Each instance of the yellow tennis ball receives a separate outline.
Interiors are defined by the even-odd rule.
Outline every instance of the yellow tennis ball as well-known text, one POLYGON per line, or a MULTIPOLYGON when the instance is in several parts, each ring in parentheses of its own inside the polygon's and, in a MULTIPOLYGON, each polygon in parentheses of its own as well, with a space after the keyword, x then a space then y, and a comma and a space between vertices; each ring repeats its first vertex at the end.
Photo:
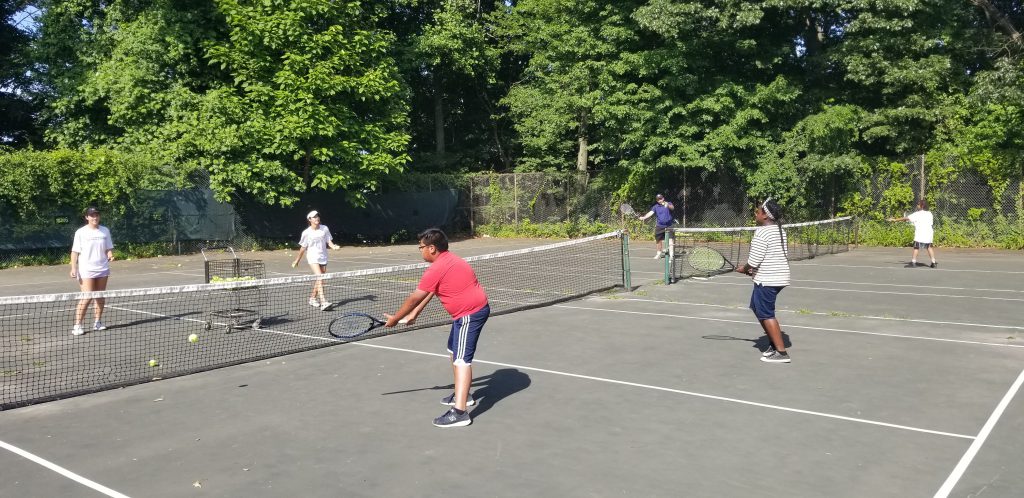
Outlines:
POLYGON ((198 342, 199 338, 199 336, 198 335, 193 333, 194 334, 189 335, 188 338, 189 342, 194 343, 198 342))
POLYGON ((154 367, 158 366, 159 362, 155 359, 150 359, 148 363, 150 365, 148 366, 154 367))

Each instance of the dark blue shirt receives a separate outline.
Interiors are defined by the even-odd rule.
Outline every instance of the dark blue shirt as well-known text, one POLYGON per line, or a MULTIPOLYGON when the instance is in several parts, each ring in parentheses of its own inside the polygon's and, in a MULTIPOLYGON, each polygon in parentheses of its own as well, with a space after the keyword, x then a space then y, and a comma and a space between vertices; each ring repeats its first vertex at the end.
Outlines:
POLYGON ((669 227, 675 222, 669 208, 658 203, 657 203, 650 208, 655 214, 657 222, 657 226, 662 227, 669 227))

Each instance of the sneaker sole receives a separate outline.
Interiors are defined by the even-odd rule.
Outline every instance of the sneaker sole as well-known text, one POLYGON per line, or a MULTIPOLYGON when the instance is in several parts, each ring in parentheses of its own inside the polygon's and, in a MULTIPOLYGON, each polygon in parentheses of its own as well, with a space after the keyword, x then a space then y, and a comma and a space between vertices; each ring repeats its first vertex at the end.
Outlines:
POLYGON ((762 356, 761 361, 765 362, 774 363, 791 363, 791 359, 788 358, 779 360, 771 359, 767 357, 763 357, 762 356))
MULTIPOLYGON (((468 407, 475 406, 477 402, 476 399, 470 399, 472 400, 467 400, 466 406, 468 407)), ((440 404, 451 407, 455 406, 455 402, 449 403, 447 403, 443 401, 440 404)))
POLYGON ((435 422, 432 424, 436 427, 443 428, 458 427, 462 427, 470 425, 472 423, 472 419, 466 419, 468 420, 460 421, 448 424, 439 424, 435 422))

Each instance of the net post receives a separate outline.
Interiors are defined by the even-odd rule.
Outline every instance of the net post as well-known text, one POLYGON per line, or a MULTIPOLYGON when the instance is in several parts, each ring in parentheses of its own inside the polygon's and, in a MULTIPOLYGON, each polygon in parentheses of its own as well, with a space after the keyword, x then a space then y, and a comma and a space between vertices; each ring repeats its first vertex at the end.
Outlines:
POLYGON ((629 257, 629 236, 627 231, 624 230, 620 231, 621 236, 622 260, 622 279, 624 287, 628 292, 632 292, 631 279, 631 273, 629 257))
POLYGON ((671 228, 666 231, 666 237, 668 244, 668 249, 664 261, 664 282, 666 286, 672 283, 671 278, 671 274, 672 262, 674 258, 674 234, 671 228))

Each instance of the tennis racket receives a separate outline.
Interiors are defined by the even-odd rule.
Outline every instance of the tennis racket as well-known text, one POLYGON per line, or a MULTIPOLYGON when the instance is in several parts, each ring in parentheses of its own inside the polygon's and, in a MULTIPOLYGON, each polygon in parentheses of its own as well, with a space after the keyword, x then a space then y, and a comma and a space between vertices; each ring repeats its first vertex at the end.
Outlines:
POLYGON ((621 213, 626 216, 635 216, 636 214, 632 206, 627 203, 623 203, 618 207, 621 213))
POLYGON ((343 339, 349 339, 361 336, 376 328, 383 326, 385 322, 368 314, 351 312, 343 315, 331 321, 327 330, 332 336, 343 339))
POLYGON ((730 271, 735 268, 721 253, 716 250, 706 247, 693 247, 688 251, 687 262, 691 267, 701 272, 709 274, 713 273, 717 273, 727 269, 730 271))

